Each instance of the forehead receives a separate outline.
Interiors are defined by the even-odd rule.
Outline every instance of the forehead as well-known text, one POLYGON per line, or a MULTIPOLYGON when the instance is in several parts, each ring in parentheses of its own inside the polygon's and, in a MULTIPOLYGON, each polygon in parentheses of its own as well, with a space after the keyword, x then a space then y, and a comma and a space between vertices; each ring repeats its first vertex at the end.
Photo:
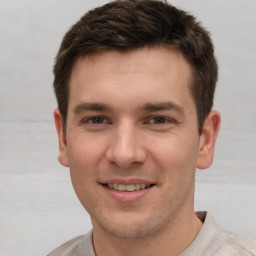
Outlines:
POLYGON ((128 70, 131 71, 136 70, 142 63, 144 68, 147 63, 146 68, 152 68, 156 71, 165 68, 166 64, 171 65, 174 59, 176 64, 183 65, 187 70, 187 72, 191 68, 189 63, 182 52, 175 48, 168 45, 156 45, 152 46, 141 47, 133 49, 121 50, 112 49, 108 49, 94 53, 89 54, 85 56, 80 56, 75 62, 72 69, 71 77, 74 75, 78 65, 82 62, 85 62, 95 68, 97 66, 102 68, 102 72, 106 68, 110 66, 105 64, 110 64, 110 60, 111 58, 111 67, 115 67, 116 69, 124 71, 128 70), (151 65, 152 57, 156 65, 151 65), (126 64, 124 65, 120 65, 120 61, 126 64), (113 65, 116 64, 116 66, 113 65))
POLYGON ((99 101, 104 98, 105 101, 108 96, 110 101, 119 96, 124 99, 132 100, 132 97, 138 99, 152 101, 169 101, 168 97, 191 97, 190 90, 191 78, 192 74, 190 65, 181 52, 172 48, 163 46, 147 47, 129 51, 122 52, 114 50, 110 50, 98 53, 78 59, 74 65, 71 75, 70 84, 70 100, 75 99, 78 101, 87 101, 94 96, 99 101))

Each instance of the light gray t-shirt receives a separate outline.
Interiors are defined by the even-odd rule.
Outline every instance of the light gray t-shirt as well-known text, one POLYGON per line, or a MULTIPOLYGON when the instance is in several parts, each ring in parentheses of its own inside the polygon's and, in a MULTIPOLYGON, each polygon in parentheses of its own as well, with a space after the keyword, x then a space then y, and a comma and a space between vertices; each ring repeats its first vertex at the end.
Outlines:
MULTIPOLYGON (((210 213, 202 212, 197 212, 197 215, 204 223, 197 237, 192 243, 180 256, 256 256, 256 241, 243 237, 234 233, 223 230, 218 226, 213 218, 210 213)), ((92 238, 92 230, 88 234, 77 237, 65 243, 57 248, 51 252, 48 256, 95 256, 93 247, 92 238)))

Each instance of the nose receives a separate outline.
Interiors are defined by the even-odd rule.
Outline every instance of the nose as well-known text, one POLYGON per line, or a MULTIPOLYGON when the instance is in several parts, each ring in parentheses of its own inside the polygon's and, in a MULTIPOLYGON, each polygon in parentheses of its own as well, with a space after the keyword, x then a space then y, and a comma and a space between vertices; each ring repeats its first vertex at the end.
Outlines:
POLYGON ((111 141, 107 150, 106 155, 107 160, 112 164, 122 168, 126 169, 136 164, 143 164, 147 158, 146 151, 144 145, 143 138, 140 133, 138 128, 133 126, 133 124, 125 123, 115 128, 113 132, 111 137, 111 141))

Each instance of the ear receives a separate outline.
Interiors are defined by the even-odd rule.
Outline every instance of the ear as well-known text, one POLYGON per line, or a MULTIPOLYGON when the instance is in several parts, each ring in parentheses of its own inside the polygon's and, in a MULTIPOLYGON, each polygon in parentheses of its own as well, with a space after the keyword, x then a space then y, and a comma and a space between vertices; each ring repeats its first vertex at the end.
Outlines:
POLYGON ((217 137, 220 125, 221 118, 219 112, 217 111, 211 111, 204 123, 201 136, 200 137, 200 145, 198 159, 197 164, 197 168, 201 169, 205 169, 209 167, 212 163, 213 159, 215 144, 217 137))
POLYGON ((63 128, 62 117, 60 113, 59 109, 55 109, 54 112, 54 117, 56 129, 58 134, 59 148, 59 154, 58 159, 61 164, 66 167, 69 167, 68 159, 67 154, 67 149, 66 134, 63 128))

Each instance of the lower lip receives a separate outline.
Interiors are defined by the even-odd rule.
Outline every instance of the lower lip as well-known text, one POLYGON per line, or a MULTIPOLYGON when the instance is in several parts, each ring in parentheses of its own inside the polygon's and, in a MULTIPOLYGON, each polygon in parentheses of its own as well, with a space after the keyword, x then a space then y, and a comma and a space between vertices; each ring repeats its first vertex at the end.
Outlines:
POLYGON ((146 196, 152 189, 154 186, 149 187, 149 188, 137 190, 132 192, 127 192, 111 189, 104 185, 102 185, 102 186, 109 196, 114 199, 120 202, 134 202, 139 200, 146 196))

